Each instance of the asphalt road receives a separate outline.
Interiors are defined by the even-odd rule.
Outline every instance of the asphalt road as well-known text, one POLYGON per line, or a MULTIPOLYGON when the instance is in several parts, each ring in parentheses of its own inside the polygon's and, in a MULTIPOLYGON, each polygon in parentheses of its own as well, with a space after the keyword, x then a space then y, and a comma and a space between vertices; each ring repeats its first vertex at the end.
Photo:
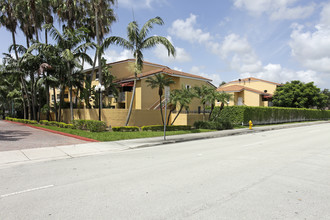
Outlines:
POLYGON ((29 127, 0 120, 0 151, 19 150, 25 149, 47 147, 51 147, 65 145, 77 144, 88 143, 88 142, 65 136, 29 127))
POLYGON ((122 152, 64 160, 43 162, 0 169, 0 219, 117 219, 250 219, 254 220, 261 219, 330 219, 330 124, 317 125, 235 136, 165 145, 122 152))

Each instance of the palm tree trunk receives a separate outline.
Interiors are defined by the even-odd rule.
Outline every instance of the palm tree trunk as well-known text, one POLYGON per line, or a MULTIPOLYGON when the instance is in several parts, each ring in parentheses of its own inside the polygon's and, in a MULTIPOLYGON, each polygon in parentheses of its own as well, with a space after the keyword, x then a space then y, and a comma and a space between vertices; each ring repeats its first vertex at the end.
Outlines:
POLYGON ((205 121, 205 104, 203 104, 203 121, 205 121))
MULTIPOLYGON (((95 17, 96 31, 97 43, 97 47, 100 48, 101 42, 100 36, 99 33, 98 15, 98 11, 96 6, 95 8, 95 17)), ((99 84, 102 85, 102 73, 101 58, 101 54, 99 50, 97 50, 98 60, 98 65, 99 80, 99 84)), ((99 108, 99 112, 102 113, 102 93, 101 91, 99 95, 100 103, 99 108)))
POLYGON ((72 123, 74 118, 73 117, 73 102, 72 95, 73 95, 72 91, 72 87, 71 85, 69 89, 70 95, 70 108, 71 122, 72 123))
POLYGON ((47 46, 48 42, 48 31, 49 30, 45 29, 45 43, 47 46))
POLYGON ((211 107, 211 109, 208 120, 212 119, 211 118, 211 116, 213 112, 214 108, 214 104, 212 104, 211 107))
POLYGON ((175 109, 174 107, 173 109, 171 109, 168 115, 167 120, 167 127, 169 124, 170 117, 172 113, 175 109))
POLYGON ((30 73, 31 87, 31 92, 32 108, 32 120, 36 120, 36 104, 35 89, 34 84, 35 84, 34 80, 34 76, 33 73, 30 73))
POLYGON ((218 118, 220 114, 224 107, 224 102, 222 102, 218 112, 214 118, 213 117, 213 121, 217 118, 218 118))
POLYGON ((54 103, 55 115, 55 121, 58 121, 58 117, 57 106, 57 102, 56 100, 57 96, 56 98, 55 85, 53 88, 54 99, 54 103))
POLYGON ((50 96, 49 91, 49 85, 47 81, 47 79, 45 83, 46 93, 46 99, 47 107, 46 120, 50 121, 49 120, 50 116, 50 99, 49 94, 50 96))
POLYGON ((130 104, 128 114, 126 120, 125 126, 129 126, 128 125, 130 118, 132 110, 134 98, 135 98, 135 94, 137 79, 137 77, 135 77, 134 82, 133 89, 133 93, 132 95, 130 104))
POLYGON ((60 99, 59 111, 58 116, 58 122, 61 122, 61 118, 62 114, 61 112, 63 103, 64 86, 62 85, 61 84, 60 99))
POLYGON ((179 111, 174 119, 171 124, 172 125, 173 125, 175 121, 181 112, 183 108, 183 106, 181 106, 179 111))
POLYGON ((23 108, 23 115, 24 119, 27 119, 26 111, 26 107, 24 95, 24 89, 22 83, 20 83, 21 89, 22 100, 23 108))
POLYGON ((31 104, 30 96, 29 96, 27 87, 25 82, 22 76, 21 77, 21 82, 23 86, 25 94, 26 94, 26 98, 28 107, 28 112, 29 110, 28 114, 28 118, 30 121, 32 117, 31 104))
POLYGON ((165 122, 164 123, 164 118, 162 108, 162 103, 161 96, 159 97, 160 103, 160 110, 162 122, 163 126, 165 122))
POLYGON ((16 58, 17 61, 18 59, 18 54, 16 46, 16 42, 15 33, 14 32, 10 32, 12 33, 12 39, 14 47, 15 54, 16 58))

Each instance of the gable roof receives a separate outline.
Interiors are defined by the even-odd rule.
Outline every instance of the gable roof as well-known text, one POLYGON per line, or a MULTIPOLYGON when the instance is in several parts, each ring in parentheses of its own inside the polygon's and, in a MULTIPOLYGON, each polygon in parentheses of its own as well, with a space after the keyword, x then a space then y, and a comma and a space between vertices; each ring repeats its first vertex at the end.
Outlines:
MULTIPOLYGON (((110 63, 105 64, 108 65, 112 66, 118 64, 129 62, 133 62, 134 64, 135 60, 136 59, 125 59, 127 60, 122 60, 110 63)), ((169 68, 169 67, 162 65, 154 63, 149 62, 147 61, 143 61, 144 66, 145 65, 148 65, 157 67, 162 68, 169 68)), ((91 68, 83 70, 84 73, 91 71, 92 71, 93 68, 91 68)), ((99 68, 97 67, 99 66, 95 66, 95 69, 99 68)))
MULTIPOLYGON (((213 80, 200 76, 183 72, 171 69, 167 67, 165 68, 161 68, 149 71, 140 74, 139 73, 137 77, 141 79, 144 78, 149 77, 153 75, 162 73, 171 76, 175 76, 177 77, 190 78, 205 81, 209 82, 213 80)), ((125 79, 119 80, 122 82, 128 81, 132 81, 135 77, 133 74, 132 76, 128 77, 125 79)))
POLYGON ((237 85, 230 85, 232 86, 223 87, 219 87, 217 90, 217 91, 222 92, 228 92, 226 93, 235 92, 240 92, 244 90, 245 90, 256 93, 264 95, 272 96, 271 94, 263 92, 263 91, 252 89, 248 87, 237 85))
POLYGON ((245 83, 243 82, 248 82, 259 81, 272 84, 277 85, 282 85, 278 83, 265 80, 253 77, 248 77, 250 78, 245 78, 233 81, 231 81, 225 84, 225 85, 230 84, 234 84, 242 82, 245 83))

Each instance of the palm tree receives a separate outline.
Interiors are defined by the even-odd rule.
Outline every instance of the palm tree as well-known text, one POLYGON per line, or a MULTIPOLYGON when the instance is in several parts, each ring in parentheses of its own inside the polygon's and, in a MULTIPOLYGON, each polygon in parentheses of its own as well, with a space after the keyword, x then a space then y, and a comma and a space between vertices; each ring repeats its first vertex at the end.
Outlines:
POLYGON ((163 126, 164 124, 164 118, 162 110, 162 101, 163 91, 165 86, 170 86, 170 85, 175 83, 172 78, 166 77, 166 76, 162 74, 158 74, 154 77, 156 78, 148 78, 146 81, 148 84, 152 89, 157 88, 158 88, 159 101, 160 105, 160 110, 163 126))
POLYGON ((62 35, 53 25, 50 29, 50 35, 56 40, 58 45, 62 50, 61 54, 61 58, 65 61, 66 65, 67 73, 66 80, 66 84, 69 88, 70 96, 70 107, 71 121, 73 121, 73 102, 72 98, 73 94, 72 88, 77 84, 75 80, 77 77, 73 75, 73 70, 81 65, 79 63, 80 59, 84 60, 91 64, 92 64, 92 60, 85 52, 85 48, 93 47, 93 44, 89 42, 86 42, 86 34, 87 30, 84 28, 80 28, 76 30, 65 29, 62 35))
POLYGON ((215 94, 215 100, 219 102, 221 102, 221 103, 220 107, 218 111, 216 111, 216 115, 212 115, 213 111, 213 108, 212 110, 210 114, 209 120, 210 119, 212 119, 212 121, 216 120, 216 118, 218 118, 220 114, 223 109, 225 104, 228 105, 228 104, 232 97, 232 94, 227 93, 223 92, 215 92, 218 94, 215 94))
POLYGON ((208 102, 211 103, 211 111, 208 119, 210 120, 214 109, 215 107, 215 102, 221 102, 221 106, 219 110, 219 114, 222 109, 223 109, 224 105, 224 103, 228 103, 232 96, 231 94, 223 92, 219 92, 215 90, 213 90, 208 96, 208 102))
POLYGON ((126 121, 125 126, 127 126, 129 122, 130 116, 132 111, 133 103, 135 97, 136 83, 138 78, 138 74, 142 72, 143 66, 143 52, 145 49, 149 49, 159 44, 164 45, 168 52, 169 57, 171 55, 175 56, 175 49, 171 42, 167 38, 160 36, 152 36, 148 37, 149 32, 153 28, 154 24, 161 25, 165 24, 160 17, 156 17, 149 20, 145 23, 140 30, 138 23, 135 21, 129 23, 127 29, 127 36, 128 40, 124 39, 120 37, 110 37, 105 40, 104 44, 108 45, 112 43, 119 45, 132 51, 135 59, 134 72, 135 77, 134 79, 133 92, 126 121))
POLYGON ((203 85, 200 87, 197 86, 193 88, 193 89, 195 93, 196 97, 200 99, 200 103, 202 104, 203 108, 203 121, 205 121, 206 105, 209 101, 210 100, 214 89, 211 87, 209 86, 203 85))
MULTIPOLYGON (((105 35, 110 32, 110 27, 112 23, 116 21, 116 18, 113 10, 110 6, 115 4, 117 2, 114 0, 92 0, 91 2, 87 1, 86 8, 87 8, 87 12, 90 18, 87 18, 86 23, 91 27, 90 37, 94 38, 94 40, 96 36, 96 49, 93 66, 91 75, 89 80, 92 80, 94 73, 96 62, 96 57, 98 61, 98 67, 99 83, 101 84, 103 83, 102 60, 102 54, 104 54, 104 50, 110 46, 111 41, 104 44, 103 40, 105 35)), ((101 113, 102 109, 102 102, 101 100, 99 108, 101 113)), ((102 98, 102 93, 100 93, 100 101, 102 98)))
MULTIPOLYGON (((15 10, 17 5, 16 2, 17 1, 7 0, 2 0, 0 3, 0 24, 10 31, 12 35, 12 40, 14 47, 16 44, 16 38, 15 36, 18 23, 17 15, 15 10)), ((18 54, 15 46, 15 50, 16 60, 18 60, 18 54)))
POLYGON ((174 90, 171 94, 170 99, 170 103, 173 105, 169 115, 168 118, 169 119, 171 113, 176 109, 177 105, 181 106, 180 107, 180 108, 172 122, 171 125, 173 125, 175 121, 183 109, 184 107, 187 111, 189 109, 189 105, 195 95, 192 91, 184 86, 182 86, 181 90, 174 90))

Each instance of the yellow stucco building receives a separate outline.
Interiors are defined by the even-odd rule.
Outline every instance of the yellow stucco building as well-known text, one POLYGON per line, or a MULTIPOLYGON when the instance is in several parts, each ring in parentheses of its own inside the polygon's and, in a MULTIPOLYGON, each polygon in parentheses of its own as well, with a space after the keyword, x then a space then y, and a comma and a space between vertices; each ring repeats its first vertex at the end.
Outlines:
MULTIPOLYGON (((219 87, 217 91, 221 92, 225 92, 231 94, 232 98, 228 104, 230 106, 236 105, 257 106, 272 106, 272 98, 275 91, 277 87, 281 85, 281 84, 260 79, 252 77, 241 79, 229 82, 219 87)), ((220 104, 216 103, 218 105, 220 104)))
MULTIPOLYGON (((138 125, 138 126, 150 124, 160 124, 159 117, 159 105, 160 107, 158 89, 152 89, 148 84, 146 80, 151 77, 153 77, 158 74, 163 74, 171 78, 175 83, 170 85, 170 91, 184 87, 189 88, 205 85, 216 88, 211 82, 213 80, 196 75, 174 70, 166 66, 148 62, 144 62, 142 73, 138 74, 138 78, 136 86, 136 93, 133 102, 133 111, 147 112, 142 114, 148 115, 147 111, 150 111, 149 116, 155 115, 158 119, 153 122, 148 118, 148 124, 135 123, 134 120, 128 125, 138 125)), ((135 59, 129 59, 107 64, 109 67, 110 72, 114 77, 119 89, 119 93, 118 97, 108 96, 103 98, 103 102, 112 109, 103 109, 104 111, 113 109, 113 112, 128 110, 131 100, 134 81, 134 67, 135 59)), ((201 108, 201 104, 199 98, 194 98, 189 106, 190 111, 198 112, 201 108)), ((92 77, 92 87, 99 84, 97 72, 96 70, 92 77)), ((68 89, 65 89, 64 95, 65 97, 64 101, 68 103, 69 99, 68 89)), ((125 118, 126 114, 121 114, 122 119, 121 122, 115 123, 115 126, 122 125, 125 118)), ((87 77, 91 77, 92 69, 88 69, 84 71, 87 77)), ((90 119, 94 119, 94 116, 88 117, 84 115, 80 115, 79 118, 90 119)), ((69 120, 65 112, 64 121, 69 120)), ((50 94, 53 100, 55 97, 50 90, 50 94)), ((59 97, 59 91, 56 91, 58 99, 59 97)), ((75 91, 72 99, 75 100, 75 91)), ((179 124, 186 124, 189 122, 183 122, 179 124)), ((180 118, 176 121, 180 122, 180 118)), ((106 124, 114 124, 110 122, 106 124)), ((193 121, 188 123, 190 124, 194 122, 193 121)), ((88 108, 83 111, 86 112, 88 108)), ((104 120, 106 117, 102 117, 104 120)), ((139 121, 142 121, 139 117, 139 121)))

